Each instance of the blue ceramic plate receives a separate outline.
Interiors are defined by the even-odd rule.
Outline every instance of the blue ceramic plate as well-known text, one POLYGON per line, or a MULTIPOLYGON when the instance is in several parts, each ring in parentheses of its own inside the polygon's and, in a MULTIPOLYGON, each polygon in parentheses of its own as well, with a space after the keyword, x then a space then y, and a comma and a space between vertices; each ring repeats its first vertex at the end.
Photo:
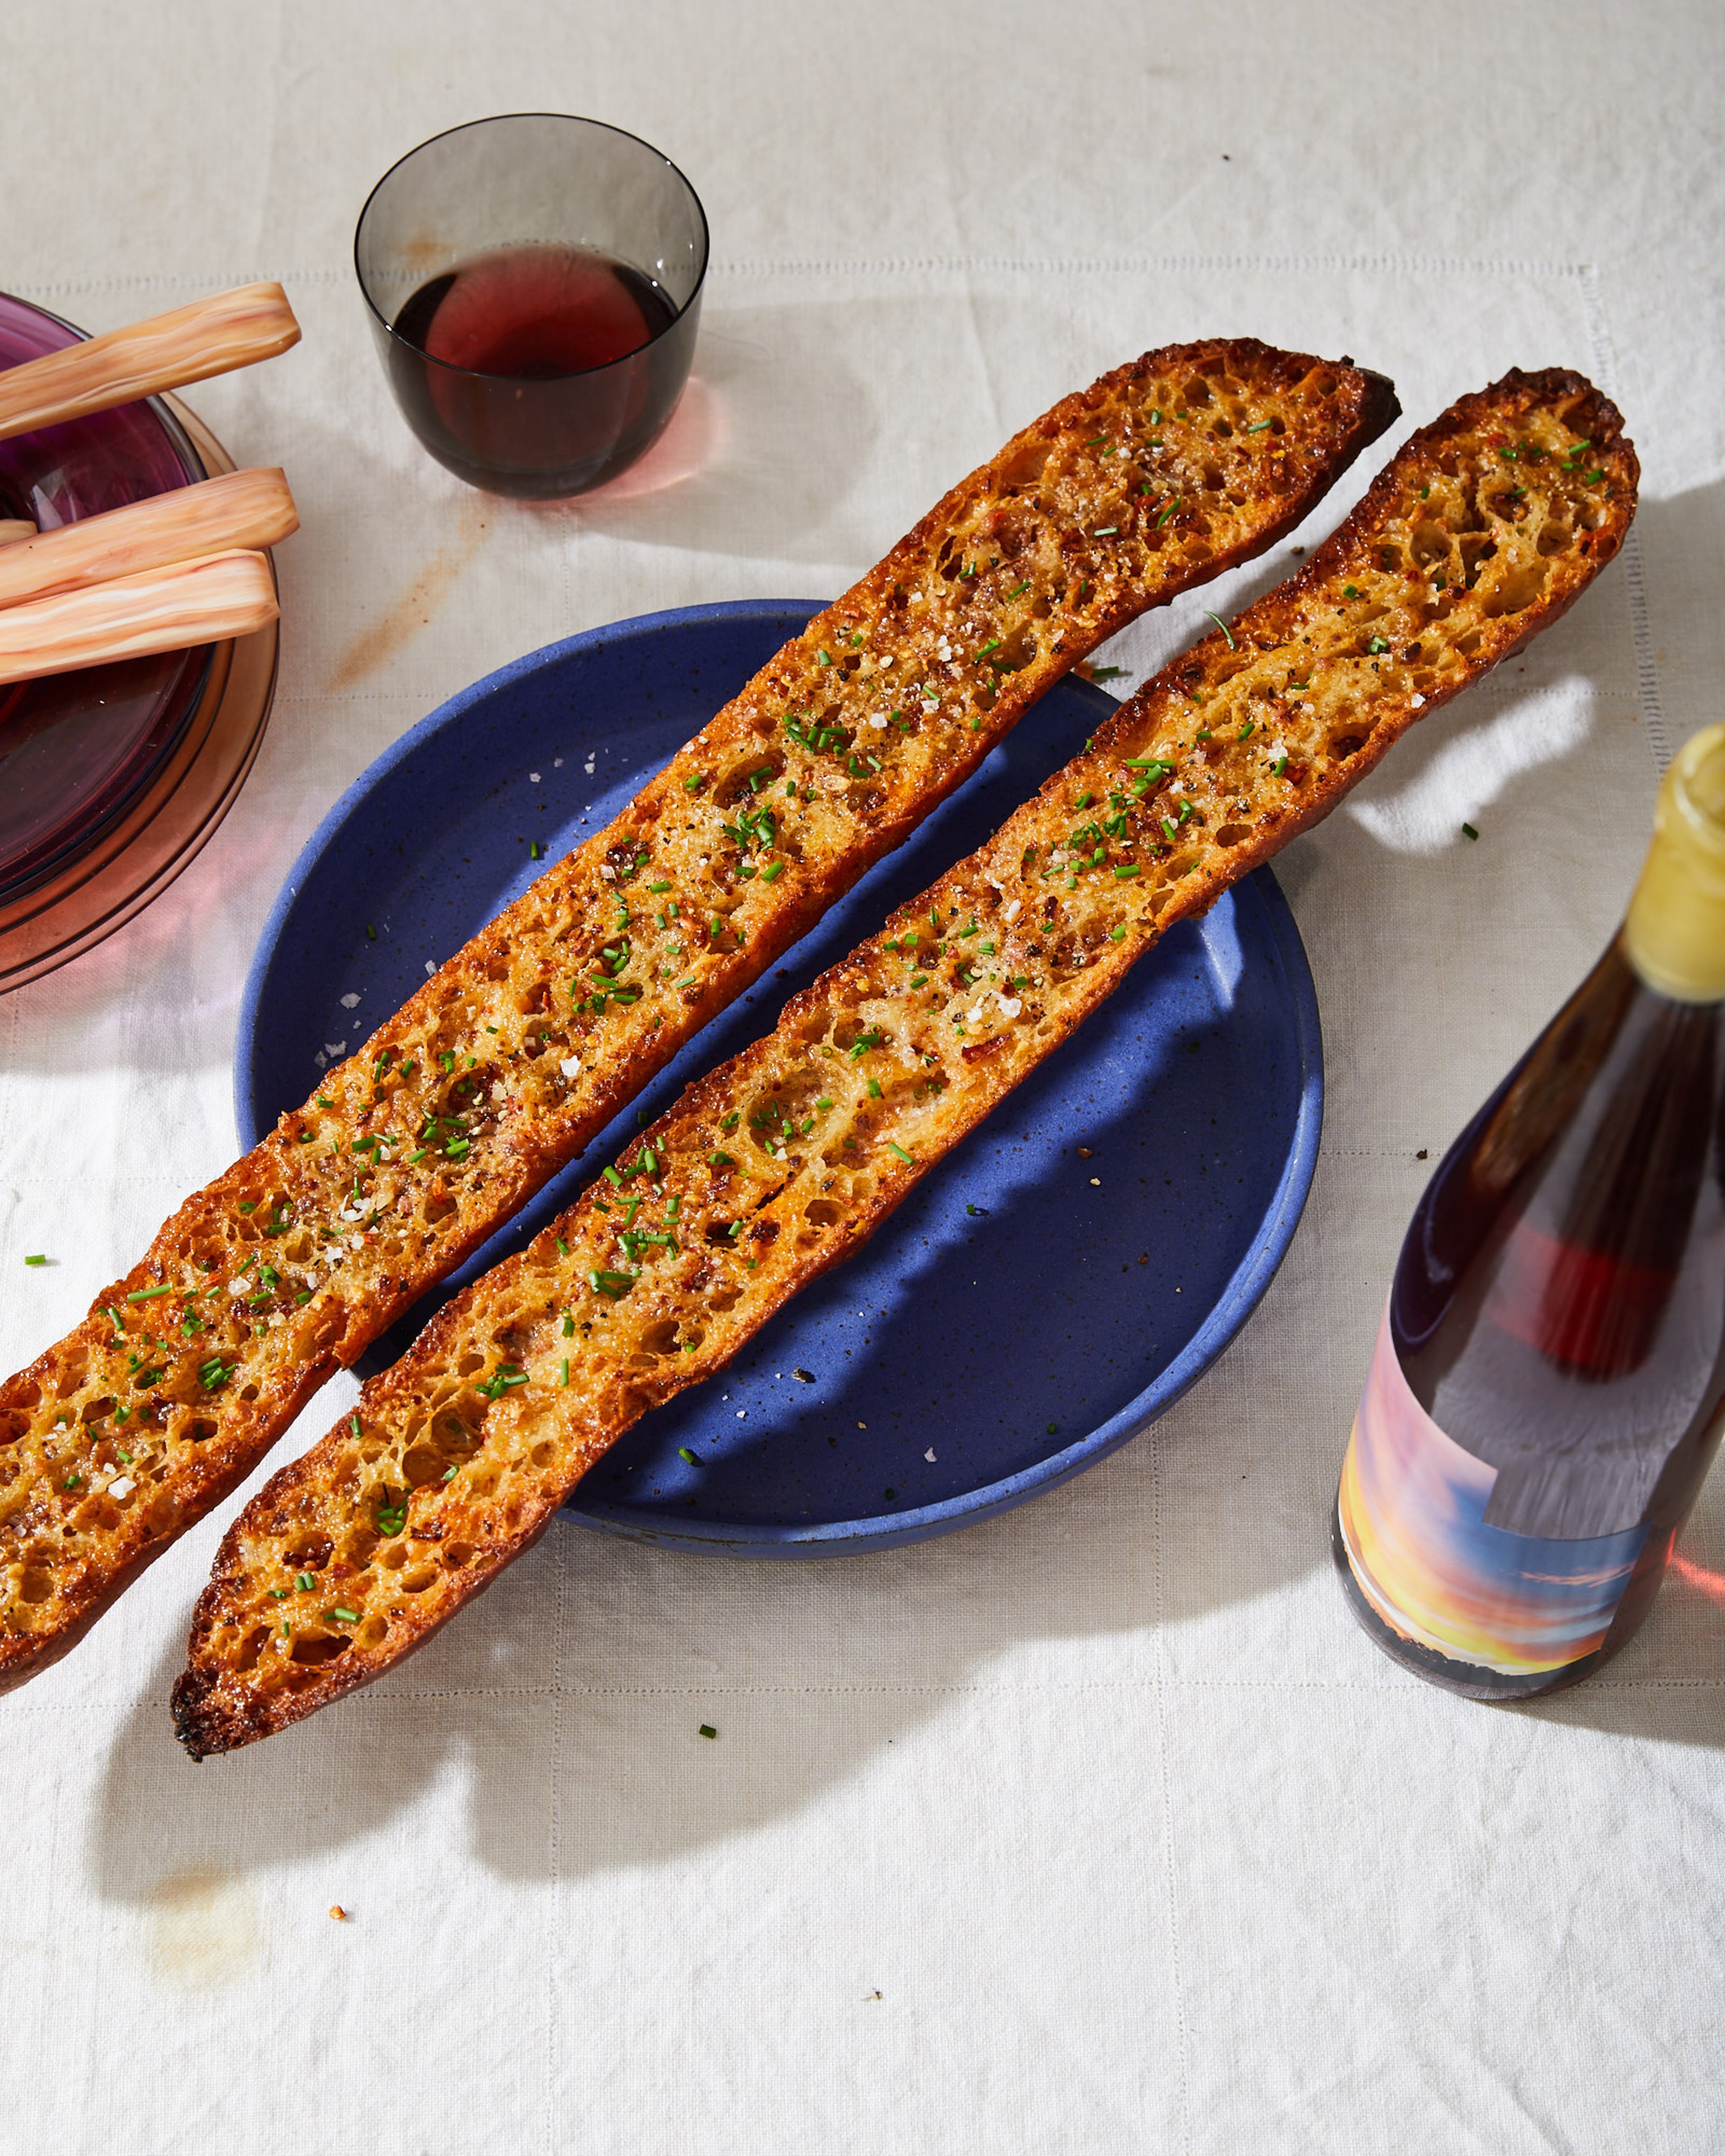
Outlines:
MULTIPOLYGON (((1322 1106, 1320 1034, 1313 987, 1296 927, 1270 870, 1260 870, 1198 921, 1173 929, 1104 1009, 911 1198, 859 1255, 801 1295, 720 1377, 645 1418, 586 1478, 569 1510, 593 1528, 744 1557, 810 1556, 910 1543, 988 1516, 1060 1483, 1142 1430, 1208 1368, 1254 1308, 1289 1245, 1313 1173, 1322 1106)), ((439 963, 534 879, 533 844, 555 856, 598 828, 815 610, 806 603, 760 602, 689 608, 611 625, 528 655, 461 693, 403 737, 351 788, 308 843, 270 918, 248 979, 235 1062, 237 1119, 246 1146, 314 1089, 323 1065, 356 1048, 439 963)), ((902 851, 882 862, 793 953, 711 1027, 530 1209, 373 1349, 362 1370, 393 1360, 447 1294, 524 1243, 692 1078, 771 1027, 783 1000, 979 842, 1115 708, 1102 691, 1071 680, 1050 693, 902 851)))

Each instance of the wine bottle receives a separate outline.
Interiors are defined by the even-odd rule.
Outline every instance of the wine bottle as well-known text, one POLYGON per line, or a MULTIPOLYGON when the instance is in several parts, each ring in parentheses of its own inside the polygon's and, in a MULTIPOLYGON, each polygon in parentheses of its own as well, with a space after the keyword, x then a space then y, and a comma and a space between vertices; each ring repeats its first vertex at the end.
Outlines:
POLYGON ((1674 762, 1660 791, 1651 847, 1623 926, 1591 973, 1450 1148, 1424 1192, 1404 1240, 1345 1459, 1332 1527, 1332 1550, 1349 1603, 1369 1635, 1400 1664, 1465 1697, 1524 1699, 1579 1681, 1617 1651, 1645 1618, 1725 1424, 1725 725, 1693 737, 1674 762))

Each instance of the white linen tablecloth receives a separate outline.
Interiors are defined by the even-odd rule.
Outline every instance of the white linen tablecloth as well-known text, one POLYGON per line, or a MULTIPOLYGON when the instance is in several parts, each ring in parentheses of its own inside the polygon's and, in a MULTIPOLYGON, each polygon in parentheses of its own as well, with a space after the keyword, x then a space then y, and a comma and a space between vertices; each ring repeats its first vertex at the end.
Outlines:
MULTIPOLYGON (((214 842, 145 916, 64 972, 0 1001, 0 1348, 13 1368, 67 1328, 182 1195, 231 1158, 230 1054, 243 973, 269 905, 309 830, 367 762, 449 694, 515 654, 607 619, 697 600, 836 593, 960 475, 1062 392, 1155 343, 1228 331, 1354 357, 1394 376, 1410 425, 1512 364, 1576 366, 1619 398, 1645 468, 1642 512, 1625 554, 1562 625, 1404 747, 1348 806, 1277 862, 1319 983, 1329 1081, 1322 1162, 1292 1255, 1220 1366, 1152 1432, 1073 1485, 993 1523, 897 1553, 776 1567, 674 1556, 562 1527, 397 1677, 275 1741, 193 1770, 171 1739, 164 1700, 227 1509, 187 1536, 67 1661, 1 1705, 0 2149, 310 2151, 855 2152, 1696 2151, 1720 2143, 1725 1481, 1705 1491, 1652 1621, 1605 1676, 1549 1705, 1507 1713, 1460 1703, 1394 1671, 1353 1626, 1328 1568, 1326 1527, 1341 1451, 1399 1238, 1429 1166, 1610 935, 1639 864, 1660 765, 1717 706, 1725 653, 1725 335, 1719 126, 1725 18, 1713 5, 1452 0, 1452 4, 832 4, 279 0, 13 0, 0 14, 0 284, 101 330, 247 277, 281 278, 306 330, 291 355, 189 395, 238 459, 286 466, 305 529, 282 549, 284 674, 261 762, 214 842), (386 396, 348 263, 352 222, 373 178, 429 133, 490 111, 551 108, 603 116, 661 146, 702 192, 716 238, 696 383, 654 464, 602 498, 534 510, 469 493, 417 450, 386 396)), ((1137 675, 1287 565, 1282 556, 1134 629, 1116 655, 1137 675)), ((341 1379, 276 1455, 318 1435, 354 1391, 341 1379)), ((1365 484, 1363 470, 1312 521, 1325 530, 1365 484)))

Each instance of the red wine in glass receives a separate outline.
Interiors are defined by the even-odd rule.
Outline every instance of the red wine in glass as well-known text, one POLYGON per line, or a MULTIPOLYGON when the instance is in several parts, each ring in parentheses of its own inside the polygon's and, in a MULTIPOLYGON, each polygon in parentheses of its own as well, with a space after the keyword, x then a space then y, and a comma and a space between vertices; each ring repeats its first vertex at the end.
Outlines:
POLYGON ((469 482, 493 491, 536 498, 565 495, 598 486, 641 454, 667 424, 687 375, 696 307, 680 312, 663 289, 639 269, 593 249, 533 244, 488 250, 458 263, 417 288, 394 318, 389 356, 393 382, 412 424, 439 460, 469 482))

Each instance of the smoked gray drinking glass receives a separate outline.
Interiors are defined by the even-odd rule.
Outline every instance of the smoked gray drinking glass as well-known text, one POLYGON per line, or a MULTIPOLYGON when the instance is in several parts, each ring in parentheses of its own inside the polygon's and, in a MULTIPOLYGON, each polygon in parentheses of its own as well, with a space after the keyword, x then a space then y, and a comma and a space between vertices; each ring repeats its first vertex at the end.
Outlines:
POLYGON ((641 139, 596 121, 557 114, 511 114, 471 122, 434 137, 399 160, 372 189, 355 231, 355 266, 386 375, 408 424, 430 454, 466 482, 494 493, 540 499, 572 495, 605 484, 639 458, 663 433, 682 393, 692 362, 710 239, 702 205, 680 171, 641 139), (619 310, 641 342, 619 352, 619 310))

